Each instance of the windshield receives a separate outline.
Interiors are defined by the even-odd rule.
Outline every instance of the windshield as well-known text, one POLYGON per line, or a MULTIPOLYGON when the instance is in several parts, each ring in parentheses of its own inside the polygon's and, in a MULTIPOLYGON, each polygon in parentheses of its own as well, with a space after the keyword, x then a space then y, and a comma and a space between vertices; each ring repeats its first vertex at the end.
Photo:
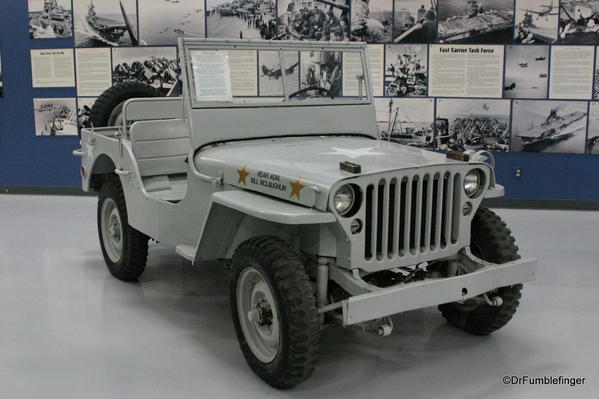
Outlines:
POLYGON ((317 104, 321 105, 370 101, 370 85, 366 80, 364 53, 362 48, 356 47, 345 50, 343 45, 337 45, 329 50, 326 46, 298 45, 288 49, 283 46, 263 45, 254 49, 234 47, 236 49, 192 48, 187 49, 189 88, 193 106, 197 107, 234 105, 279 104, 290 105, 317 104))

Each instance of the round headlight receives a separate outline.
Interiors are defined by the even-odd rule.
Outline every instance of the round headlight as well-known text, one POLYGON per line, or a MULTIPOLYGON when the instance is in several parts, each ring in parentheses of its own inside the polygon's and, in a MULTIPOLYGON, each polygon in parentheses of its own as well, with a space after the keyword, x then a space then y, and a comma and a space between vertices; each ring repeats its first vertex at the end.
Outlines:
POLYGON ((349 211, 352 207, 354 203, 355 197, 355 193, 353 188, 349 185, 342 185, 336 192, 333 198, 333 205, 336 211, 339 215, 343 215, 349 211))
POLYGON ((465 192, 468 197, 474 196, 478 191, 482 183, 482 179, 481 174, 477 169, 473 169, 467 173, 464 179, 463 183, 465 192))

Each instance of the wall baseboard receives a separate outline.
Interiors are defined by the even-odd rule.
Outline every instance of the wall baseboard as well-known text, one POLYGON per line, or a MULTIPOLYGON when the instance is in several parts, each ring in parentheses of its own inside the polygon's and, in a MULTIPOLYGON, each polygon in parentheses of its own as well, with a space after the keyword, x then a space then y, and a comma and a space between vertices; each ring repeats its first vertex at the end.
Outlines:
MULTIPOLYGON (((599 210, 599 200, 590 200, 530 199, 492 198, 483 200, 482 206, 493 208, 533 209, 561 210, 599 210)), ((87 193, 82 191, 80 187, 71 186, 0 186, 0 194, 31 195, 55 195, 78 196, 96 196, 94 192, 87 193)))
POLYGON ((0 186, 0 194, 30 195, 54 195, 77 196, 96 196, 95 192, 87 193, 82 191, 81 187, 75 186, 0 186))
POLYGON ((499 198, 484 199, 481 205, 491 208, 506 208, 521 209, 572 210, 599 210, 599 200, 572 200, 550 199, 521 199, 499 198))

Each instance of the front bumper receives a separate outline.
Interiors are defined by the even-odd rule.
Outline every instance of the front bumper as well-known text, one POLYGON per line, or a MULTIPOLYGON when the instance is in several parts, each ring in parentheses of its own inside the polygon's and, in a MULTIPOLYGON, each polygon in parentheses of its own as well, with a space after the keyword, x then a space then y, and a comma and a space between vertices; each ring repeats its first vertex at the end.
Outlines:
POLYGON ((470 273, 453 277, 429 279, 381 289, 376 291, 350 297, 342 302, 343 324, 350 325, 403 312, 472 298, 494 289, 534 280, 537 266, 537 261, 533 259, 521 259, 503 264, 487 264, 481 268, 470 273))

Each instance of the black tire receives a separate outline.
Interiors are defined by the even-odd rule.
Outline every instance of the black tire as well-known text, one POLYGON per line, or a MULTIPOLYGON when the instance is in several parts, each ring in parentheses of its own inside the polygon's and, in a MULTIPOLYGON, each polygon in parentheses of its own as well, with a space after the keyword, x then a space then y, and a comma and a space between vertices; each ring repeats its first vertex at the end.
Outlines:
POLYGON ((116 117, 122 110, 123 105, 126 100, 133 98, 160 97, 159 90, 150 85, 135 81, 130 81, 118 84, 109 88, 102 93, 95 102, 91 110, 90 120, 94 127, 102 127, 114 125, 114 121, 116 117))
POLYGON ((241 349, 246 360, 250 367, 260 378, 273 387, 280 389, 291 388, 303 382, 312 374, 318 359, 320 331, 320 325, 313 290, 304 266, 297 254, 280 239, 275 237, 264 236, 250 239, 240 244, 233 257, 231 268, 231 307, 234 324, 241 349), (254 268, 264 276, 275 297, 280 329, 278 351, 272 361, 266 363, 257 358, 248 344, 240 323, 238 307, 237 287, 240 274, 248 268, 254 268))
MULTIPOLYGON (((479 305, 473 309, 466 309, 455 303, 444 304, 437 307, 445 319, 451 324, 471 334, 480 335, 490 334, 504 326, 511 320, 517 309, 521 295, 522 283, 513 286, 501 287, 488 296, 491 297, 499 296, 502 300, 502 306, 494 307, 484 304, 479 305)), ((471 250, 474 255, 489 262, 500 264, 519 259, 518 248, 515 244, 515 239, 511 236, 511 232, 498 215, 486 208, 481 208, 476 212, 471 225, 471 250)))
POLYGON ((133 228, 128 223, 127 210, 124 195, 120 181, 117 177, 112 177, 104 182, 101 187, 99 194, 97 216, 97 221, 99 237, 102 251, 106 264, 111 274, 118 279, 124 281, 134 281, 142 274, 146 266, 149 237, 133 228), (120 241, 122 246, 118 257, 108 254, 111 249, 106 246, 103 234, 102 221, 103 206, 107 201, 112 201, 116 206, 116 210, 120 219, 120 241))

